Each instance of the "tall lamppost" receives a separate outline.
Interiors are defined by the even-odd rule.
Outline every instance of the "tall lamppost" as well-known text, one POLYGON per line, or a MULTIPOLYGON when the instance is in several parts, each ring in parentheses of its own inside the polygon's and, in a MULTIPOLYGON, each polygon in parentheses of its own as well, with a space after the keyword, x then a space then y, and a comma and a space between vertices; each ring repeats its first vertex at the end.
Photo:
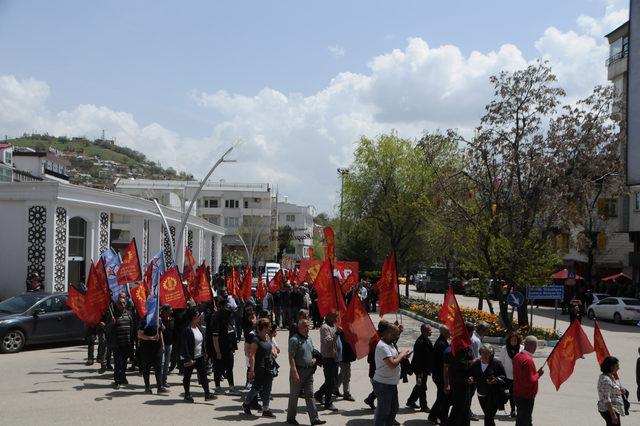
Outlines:
POLYGON ((337 171, 340 174, 341 178, 341 189, 340 196, 341 194, 340 203, 340 232, 342 231, 343 225, 343 196, 344 180, 345 176, 349 174, 349 170, 346 168, 338 168, 337 171))

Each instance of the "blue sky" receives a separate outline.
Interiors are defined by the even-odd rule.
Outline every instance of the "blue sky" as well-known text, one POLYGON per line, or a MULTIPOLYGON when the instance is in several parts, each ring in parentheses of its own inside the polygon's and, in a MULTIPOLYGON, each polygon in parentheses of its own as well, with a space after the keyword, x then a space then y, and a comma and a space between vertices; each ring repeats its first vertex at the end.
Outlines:
POLYGON ((334 167, 348 164, 356 138, 395 129, 413 138, 424 128, 470 127, 482 100, 473 96, 495 70, 516 68, 540 56, 550 59, 576 96, 583 95, 589 86, 604 81, 606 52, 603 34, 622 19, 627 2, 623 0, 504 1, 270 1, 180 2, 158 1, 58 1, 0 0, 0 77, 0 98, 0 131, 12 136, 33 130, 98 136, 102 127, 122 143, 133 146, 153 158, 199 175, 207 163, 192 156, 194 151, 209 153, 238 136, 245 140, 246 165, 223 176, 229 180, 270 180, 297 202, 316 205, 321 211, 334 208, 337 180, 334 167), (282 162, 283 156, 298 164, 317 146, 321 161, 313 171, 282 162), (444 76, 457 73, 463 66, 465 70, 448 83, 460 96, 450 98, 452 90, 438 91, 444 76), (463 115, 454 112, 467 97, 464 93, 472 93, 463 115), (420 106, 422 101, 436 104, 433 110, 420 106), (424 98, 406 99, 414 93, 424 98), (184 158, 176 159, 176 153, 185 153, 184 158))

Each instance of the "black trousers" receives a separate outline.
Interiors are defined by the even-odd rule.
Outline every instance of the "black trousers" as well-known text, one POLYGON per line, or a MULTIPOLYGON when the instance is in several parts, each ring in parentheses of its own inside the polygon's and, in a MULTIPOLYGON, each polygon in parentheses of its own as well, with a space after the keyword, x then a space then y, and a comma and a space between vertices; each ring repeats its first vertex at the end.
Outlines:
POLYGON ((150 388, 150 374, 151 368, 153 368, 157 387, 158 389, 162 387, 162 377, 161 373, 162 369, 161 362, 162 364, 162 352, 158 351, 154 348, 148 349, 139 344, 140 364, 144 380, 145 388, 150 388))
POLYGON ((484 414, 484 426, 495 426, 495 416, 497 412, 498 408, 497 402, 493 397, 489 396, 478 396, 479 402, 484 414))
POLYGON ((323 384, 317 392, 317 395, 321 397, 324 405, 327 406, 331 405, 332 401, 332 395, 337 381, 338 373, 338 363, 336 359, 332 358, 323 358, 323 366, 324 378, 325 380, 323 384))
POLYGON ((117 384, 124 384, 126 380, 126 370, 127 360, 129 356, 131 349, 129 346, 117 346, 113 348, 114 366, 114 382, 117 384))
POLYGON ((470 409, 470 393, 468 384, 464 383, 456 383, 451 386, 451 410, 447 426, 470 426, 470 421, 469 411, 470 409))
POLYGON ((96 338, 97 334, 95 328, 88 328, 85 338, 87 345, 87 361, 94 362, 95 358, 94 353, 95 355, 95 350, 96 338))
POLYGON ((234 351, 229 351, 227 352, 223 352, 221 359, 214 359, 214 379, 216 387, 220 386, 223 376, 228 382, 230 387, 234 387, 234 378, 233 374, 234 362, 234 351))
POLYGON ((428 376, 422 373, 416 373, 416 384, 413 389, 411 394, 408 399, 407 404, 414 404, 418 399, 421 409, 428 408, 427 403, 426 397, 427 385, 426 380, 428 376))
POLYGON ((612 417, 608 410, 600 413, 604 420, 605 418, 606 426, 615 425, 620 425, 620 415, 616 413, 617 421, 618 422, 614 424, 612 421, 612 417))
POLYGON ((437 389, 437 395, 436 400, 431 408, 431 412, 428 418, 431 420, 439 419, 441 425, 446 425, 448 421, 448 416, 450 405, 450 396, 444 393, 444 385, 435 381, 437 389))
POLYGON ((515 402, 513 394, 513 380, 511 379, 506 379, 506 383, 509 391, 509 401, 510 407, 512 412, 515 412, 515 402))
POLYGON ((532 426, 532 414, 534 406, 534 399, 529 399, 517 397, 515 399, 517 409, 516 426, 532 426))
POLYGON ((199 381, 203 388, 205 393, 205 397, 210 395, 208 379, 206 372, 206 365, 204 357, 201 357, 194 360, 194 364, 190 366, 184 366, 183 387, 185 392, 185 396, 190 396, 190 385, 192 373, 195 368, 196 370, 199 381))

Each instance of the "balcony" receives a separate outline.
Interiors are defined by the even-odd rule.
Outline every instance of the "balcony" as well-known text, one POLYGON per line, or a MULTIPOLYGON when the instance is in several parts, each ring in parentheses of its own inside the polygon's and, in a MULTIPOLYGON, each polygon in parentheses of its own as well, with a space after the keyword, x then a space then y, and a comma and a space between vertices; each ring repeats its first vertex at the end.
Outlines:
POLYGON ((628 51, 628 47, 616 53, 611 55, 606 61, 606 66, 608 67, 623 59, 628 56, 629 52, 628 51))

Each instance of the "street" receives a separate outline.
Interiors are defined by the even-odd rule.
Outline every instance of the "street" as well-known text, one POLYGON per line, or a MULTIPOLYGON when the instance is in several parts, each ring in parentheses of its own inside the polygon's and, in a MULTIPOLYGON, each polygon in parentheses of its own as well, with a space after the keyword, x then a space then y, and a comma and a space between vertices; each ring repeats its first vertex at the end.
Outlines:
MULTIPOLYGON (((280 424, 284 423, 288 392, 288 365, 282 354, 279 359, 281 365, 280 374, 274 381, 272 410, 278 418, 272 420, 241 414, 241 400, 239 396, 223 395, 205 404, 202 392, 194 375, 192 389, 197 404, 187 404, 182 401, 181 377, 173 373, 169 379, 171 389, 168 395, 145 395, 141 376, 132 373, 129 378, 131 384, 116 391, 111 388, 112 376, 109 371, 102 375, 97 374, 98 365, 85 367, 86 346, 56 346, 29 348, 20 354, 1 355, 0 374, 3 379, 0 385, 0 410, 5 424, 37 424, 46 419, 47 424, 90 423, 96 425, 120 423, 141 425, 152 424, 180 424, 186 419, 195 424, 220 424, 225 421, 259 424, 280 424)), ((599 371, 593 354, 577 362, 574 375, 556 392, 546 372, 540 383, 540 392, 534 409, 534 423, 542 425, 566 424, 567 419, 576 424, 587 425, 601 424, 596 409, 596 383, 599 371)), ((638 343, 638 327, 602 323, 602 329, 611 352, 621 359, 621 381, 632 391, 632 416, 624 419, 622 424, 637 424, 640 419, 640 406, 635 399, 634 369, 638 343)), ((371 389, 368 377, 368 366, 365 359, 353 363, 351 390, 356 402, 337 400, 336 405, 340 411, 335 414, 320 409, 320 416, 331 425, 368 425, 372 423, 373 413, 362 402, 371 389)), ((397 418, 404 425, 428 424, 424 413, 413 412, 404 406, 415 380, 411 375, 408 383, 399 385, 400 412, 397 418)), ((404 332, 399 343, 400 349, 411 347, 419 333, 419 322, 403 316, 404 332)), ((244 384, 244 362, 240 350, 236 353, 235 376, 237 383, 244 384)), ((535 355, 537 365, 542 365, 551 348, 541 348, 535 355)), ((302 398, 297 419, 303 424, 308 423, 302 398)), ((513 424, 513 420, 500 411, 496 422, 503 424, 513 424)), ((435 386, 429 381, 428 404, 432 404, 435 398, 435 386)), ((286 349, 286 332, 282 331, 277 339, 281 347, 286 349)), ((322 372, 318 371, 314 378, 315 390, 322 384, 322 372)), ((473 303, 473 298, 459 297, 460 303, 466 305, 473 303)), ((585 331, 592 337, 591 321, 585 320, 585 331)), ((472 410, 478 414, 482 412, 475 397, 472 410)), ((318 331, 310 332, 317 348, 319 338, 318 331)), ((443 295, 427 295, 436 301, 443 295)), ((374 313, 372 317, 375 324, 380 318, 374 313)), ((562 316, 561 325, 566 326, 566 318, 562 316)), ((389 315, 387 319, 394 320, 395 315, 389 315)), ((438 336, 435 329, 432 341, 438 336)))

